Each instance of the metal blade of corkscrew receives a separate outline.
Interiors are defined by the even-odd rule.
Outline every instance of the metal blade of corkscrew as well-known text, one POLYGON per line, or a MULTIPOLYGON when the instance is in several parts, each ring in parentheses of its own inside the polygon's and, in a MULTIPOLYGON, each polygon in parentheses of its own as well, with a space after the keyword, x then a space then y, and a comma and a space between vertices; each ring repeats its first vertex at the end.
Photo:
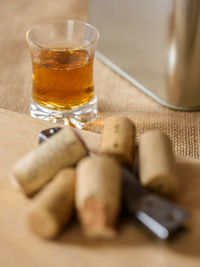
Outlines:
POLYGON ((44 130, 39 133, 39 144, 40 144, 45 141, 49 140, 47 139, 49 138, 62 129, 61 127, 55 127, 51 128, 44 130))
POLYGON ((150 192, 141 185, 137 177, 129 170, 123 167, 123 196, 124 206, 130 218, 136 218, 152 232, 158 237, 162 239, 166 239, 176 232, 187 218, 189 213, 184 209, 176 205, 170 201, 162 197, 150 192))

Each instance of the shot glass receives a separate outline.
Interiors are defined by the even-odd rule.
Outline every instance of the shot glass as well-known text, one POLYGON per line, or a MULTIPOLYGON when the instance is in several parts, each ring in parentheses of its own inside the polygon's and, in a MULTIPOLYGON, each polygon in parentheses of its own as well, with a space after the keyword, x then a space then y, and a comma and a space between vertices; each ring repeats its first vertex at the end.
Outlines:
POLYGON ((49 21, 32 26, 26 33, 26 38, 30 48, 33 69, 32 82, 32 96, 30 108, 30 112, 31 116, 50 121, 71 125, 78 128, 82 128, 87 123, 95 119, 98 110, 97 103, 97 98, 95 94, 93 80, 93 63, 96 45, 99 37, 98 30, 93 26, 83 22, 74 20, 56 19, 58 20, 49 21))

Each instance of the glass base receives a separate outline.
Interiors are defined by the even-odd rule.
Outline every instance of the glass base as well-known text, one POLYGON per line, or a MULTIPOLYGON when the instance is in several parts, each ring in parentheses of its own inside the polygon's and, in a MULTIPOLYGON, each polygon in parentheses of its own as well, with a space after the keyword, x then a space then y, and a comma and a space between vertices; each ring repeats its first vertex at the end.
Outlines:
POLYGON ((98 110, 98 106, 97 97, 95 96, 87 104, 78 108, 70 110, 54 110, 43 107, 37 104, 37 103, 32 100, 30 107, 30 115, 33 117, 49 121, 56 123, 60 123, 66 125, 68 125, 81 129, 88 123, 90 123, 96 118, 98 110))

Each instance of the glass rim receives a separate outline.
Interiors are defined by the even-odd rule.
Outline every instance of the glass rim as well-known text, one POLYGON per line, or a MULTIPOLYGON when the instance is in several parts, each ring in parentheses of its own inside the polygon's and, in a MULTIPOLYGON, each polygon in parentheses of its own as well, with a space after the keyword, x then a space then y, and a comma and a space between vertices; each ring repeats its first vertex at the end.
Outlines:
POLYGON ((65 48, 66 51, 70 51, 75 50, 82 48, 83 49, 87 49, 89 48, 98 41, 99 37, 99 32, 97 28, 90 24, 89 23, 74 19, 67 19, 62 18, 58 19, 53 19, 38 23, 34 24, 26 31, 26 35, 25 36, 27 41, 29 45, 31 45, 40 49, 43 49, 51 51, 60 51, 63 49, 61 48, 51 48, 44 46, 42 46, 33 42, 29 36, 30 33, 33 28, 37 26, 48 24, 50 24, 54 22, 60 22, 58 21, 67 22, 73 22, 78 23, 84 25, 89 28, 91 28, 96 31, 97 35, 95 39, 87 45, 79 46, 81 47, 71 48, 65 48))

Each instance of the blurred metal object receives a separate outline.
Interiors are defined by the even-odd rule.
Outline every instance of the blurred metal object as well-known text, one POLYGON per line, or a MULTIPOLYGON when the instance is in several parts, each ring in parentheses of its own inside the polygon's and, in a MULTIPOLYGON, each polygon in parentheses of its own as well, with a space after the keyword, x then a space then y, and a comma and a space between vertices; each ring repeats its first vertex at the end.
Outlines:
POLYGON ((51 128, 41 131, 39 134, 39 144, 40 144, 45 141, 49 140, 47 139, 49 138, 55 134, 63 128, 59 127, 53 127, 55 128, 51 128))
POLYGON ((143 187, 142 187, 137 178, 129 169, 123 168, 122 174, 123 176, 122 182, 123 186, 123 196, 124 208, 132 221, 136 218, 154 234, 161 239, 167 239, 179 230, 189 215, 186 210, 174 204, 170 201, 158 195, 149 192, 143 187))
POLYGON ((183 110, 200 110, 200 0, 100 0, 89 0, 89 21, 98 28, 101 34, 101 38, 98 47, 98 56, 101 59, 143 91, 162 104, 171 108, 183 110))

